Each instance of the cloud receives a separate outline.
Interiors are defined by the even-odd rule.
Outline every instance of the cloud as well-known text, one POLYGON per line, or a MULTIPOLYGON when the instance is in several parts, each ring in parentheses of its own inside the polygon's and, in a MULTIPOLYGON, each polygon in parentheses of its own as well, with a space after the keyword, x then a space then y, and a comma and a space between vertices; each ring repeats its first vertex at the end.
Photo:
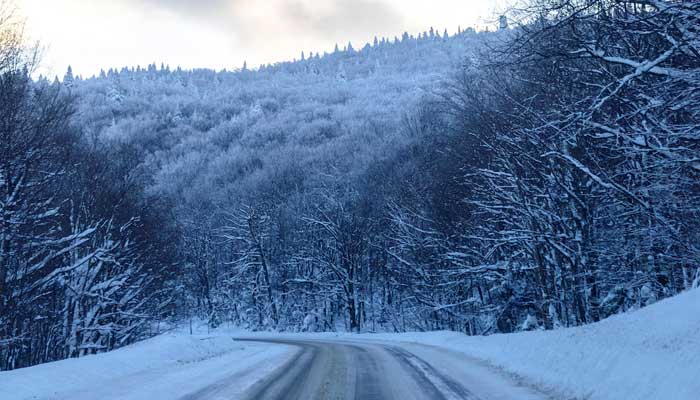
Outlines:
POLYGON ((184 16, 191 16, 208 17, 220 15, 221 11, 226 11, 235 0, 152 0, 122 0, 130 3, 149 6, 168 10, 184 16))
POLYGON ((302 50, 315 52, 331 51, 336 43, 342 46, 350 40, 357 49, 374 37, 392 37, 406 31, 413 33, 433 27, 447 27, 452 33, 458 25, 464 27, 479 23, 476 17, 492 15, 489 11, 499 2, 507 2, 511 0, 216 0, 18 0, 29 21, 28 32, 48 45, 46 63, 54 68, 54 73, 62 74, 69 63, 77 73, 87 74, 96 73, 103 68, 160 62, 187 67, 233 68, 242 66, 244 59, 251 66, 298 58, 302 50))
POLYGON ((271 40, 291 41, 290 34, 301 40, 315 38, 334 39, 351 38, 359 34, 391 32, 401 29, 404 19, 397 8, 388 4, 385 0, 259 0, 255 1, 237 0, 121 0, 132 4, 166 10, 186 19, 196 18, 209 25, 215 24, 224 31, 236 36, 242 44, 257 46, 267 46, 271 40))
POLYGON ((325 6, 318 7, 318 2, 311 3, 307 1, 296 0, 294 1, 286 1, 282 10, 282 17, 291 25, 304 28, 313 34, 326 35, 368 33, 386 30, 387 27, 393 28, 400 27, 403 22, 403 18, 397 9, 385 3, 375 0, 334 0, 325 2, 325 6))

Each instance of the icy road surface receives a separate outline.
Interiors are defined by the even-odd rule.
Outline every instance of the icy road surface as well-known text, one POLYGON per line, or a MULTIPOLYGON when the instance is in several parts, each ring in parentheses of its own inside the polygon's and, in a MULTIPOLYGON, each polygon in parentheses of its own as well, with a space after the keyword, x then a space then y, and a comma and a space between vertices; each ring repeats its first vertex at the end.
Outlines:
MULTIPOLYGON (((255 384, 243 394, 242 398, 248 400, 343 399, 372 400, 395 399, 399 400, 504 399, 531 400, 546 398, 531 389, 518 385, 506 378, 478 365, 470 365, 475 362, 447 351, 425 346, 367 342, 363 341, 284 339, 257 339, 239 339, 240 341, 292 346, 298 349, 292 357, 269 376, 255 384)), ((185 396, 182 400, 207 400, 230 399, 230 394, 235 393, 236 381, 222 382, 185 396)))

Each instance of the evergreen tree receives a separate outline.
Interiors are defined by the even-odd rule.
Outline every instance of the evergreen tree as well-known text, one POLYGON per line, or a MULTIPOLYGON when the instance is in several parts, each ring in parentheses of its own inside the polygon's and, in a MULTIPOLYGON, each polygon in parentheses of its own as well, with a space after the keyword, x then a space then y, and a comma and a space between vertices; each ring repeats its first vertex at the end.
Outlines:
POLYGON ((63 82, 66 87, 72 87, 75 80, 75 78, 73 72, 72 67, 69 65, 65 74, 64 75, 63 82))

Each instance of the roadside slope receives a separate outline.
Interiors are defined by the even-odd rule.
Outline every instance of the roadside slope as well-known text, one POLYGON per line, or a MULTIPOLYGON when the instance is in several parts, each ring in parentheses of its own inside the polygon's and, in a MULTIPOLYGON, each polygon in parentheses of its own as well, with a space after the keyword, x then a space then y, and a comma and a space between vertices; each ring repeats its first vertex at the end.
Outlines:
POLYGON ((0 400, 57 400, 61 399, 80 400, 91 400, 126 399, 133 400, 174 399, 209 386, 229 381, 236 382, 236 388, 227 388, 231 394, 239 393, 266 376, 293 355, 292 349, 285 346, 235 342, 230 334, 211 335, 166 334, 107 353, 75 359, 69 359, 11 371, 0 372, 0 400))

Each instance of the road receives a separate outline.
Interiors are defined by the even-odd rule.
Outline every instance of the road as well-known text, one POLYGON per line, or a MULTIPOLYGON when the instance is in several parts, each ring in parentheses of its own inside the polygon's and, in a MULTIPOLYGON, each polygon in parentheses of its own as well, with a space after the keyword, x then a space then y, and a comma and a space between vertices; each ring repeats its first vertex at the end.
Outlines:
MULTIPOLYGON (((388 344, 340 341, 267 339, 238 339, 244 341, 264 342, 273 345, 292 346, 299 349, 287 362, 266 378, 255 384, 242 395, 245 400, 336 400, 354 399, 363 400, 395 399, 399 400, 506 399, 543 399, 542 395, 526 387, 521 386, 491 372, 484 375, 484 367, 462 368, 471 362, 455 355, 424 347, 409 348, 388 344)), ((203 400, 211 398, 205 390, 187 398, 189 400, 203 400)))

